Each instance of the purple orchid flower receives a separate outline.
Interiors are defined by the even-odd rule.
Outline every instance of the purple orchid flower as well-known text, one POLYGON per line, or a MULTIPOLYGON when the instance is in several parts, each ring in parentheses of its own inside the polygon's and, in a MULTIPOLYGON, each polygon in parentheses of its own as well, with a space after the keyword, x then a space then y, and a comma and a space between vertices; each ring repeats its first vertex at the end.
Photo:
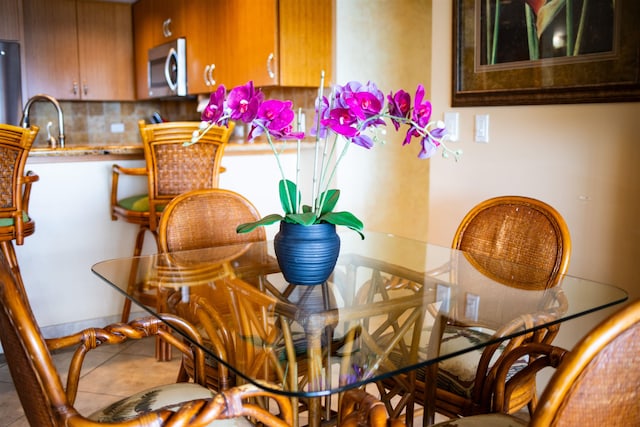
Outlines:
POLYGON ((396 117, 405 119, 408 118, 411 107, 411 95, 403 90, 400 90, 395 93, 396 94, 390 93, 387 97, 389 108, 389 113, 392 117, 391 120, 396 130, 399 130, 401 124, 399 120, 392 118, 396 117))
POLYGON ((430 101, 426 100, 423 102, 425 92, 423 85, 419 84, 417 88, 415 98, 414 110, 412 115, 413 125, 411 125, 406 134, 405 140, 403 141, 403 145, 406 145, 410 143, 412 137, 422 137, 424 134, 424 130, 428 124, 431 116, 432 108, 430 101))
POLYGON ((258 89, 254 89, 253 82, 249 81, 246 85, 238 86, 231 90, 227 98, 227 107, 231 110, 230 118, 236 120, 240 120, 247 124, 254 120, 263 101, 264 97, 263 93, 258 89))
POLYGON ((322 122, 325 120, 329 119, 329 101, 324 95, 320 101, 316 99, 315 115, 312 127, 310 130, 310 135, 319 137, 320 138, 326 138, 327 136, 328 129, 322 122), (318 115, 320 115, 320 121, 319 132, 317 128, 318 124, 318 115))
POLYGON ((261 104, 257 112, 256 117, 253 121, 249 135, 249 139, 253 139, 266 131, 273 137, 277 139, 300 139, 304 138, 304 132, 294 132, 291 124, 295 117, 295 114, 292 108, 293 103, 290 101, 268 100, 261 104))
POLYGON ((446 128, 436 128, 429 132, 426 137, 421 140, 421 150, 418 155, 418 158, 423 159, 430 158, 436 152, 438 148, 441 144, 439 140, 446 134, 446 128))
POLYGON ((216 91, 211 93, 209 102, 203 111, 201 115, 201 120, 211 123, 220 124, 227 124, 225 123, 217 122, 222 118, 224 111, 224 103, 226 91, 224 85, 220 85, 216 91))

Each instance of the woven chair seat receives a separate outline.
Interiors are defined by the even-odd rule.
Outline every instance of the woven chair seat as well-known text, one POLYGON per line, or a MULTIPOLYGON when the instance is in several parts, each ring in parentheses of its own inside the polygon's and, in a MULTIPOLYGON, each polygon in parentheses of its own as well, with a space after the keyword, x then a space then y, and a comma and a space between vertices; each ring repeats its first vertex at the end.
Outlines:
MULTIPOLYGON (((446 390, 461 396, 471 398, 479 363, 484 349, 479 349, 439 362, 439 374, 437 380, 438 388, 446 390)), ((491 338, 491 334, 476 330, 451 326, 447 326, 443 335, 441 346, 441 354, 448 354, 477 343, 484 342, 491 338)), ((525 355, 514 363, 509 371, 507 379, 511 379, 515 374, 526 367, 529 362, 529 357, 525 355)), ((501 345, 494 353, 488 365, 489 369, 493 367, 503 352, 505 345, 501 345)), ((424 369, 421 369, 417 375, 420 381, 424 381, 424 369)))

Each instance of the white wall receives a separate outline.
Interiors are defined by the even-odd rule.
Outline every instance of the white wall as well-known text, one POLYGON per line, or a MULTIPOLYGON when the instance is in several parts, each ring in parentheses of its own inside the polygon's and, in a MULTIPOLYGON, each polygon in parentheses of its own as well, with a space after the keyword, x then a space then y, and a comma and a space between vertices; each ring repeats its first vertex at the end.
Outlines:
MULTIPOLYGON (((15 247, 21 271, 34 313, 41 327, 114 315, 121 310, 122 298, 91 272, 90 267, 98 261, 132 254, 137 227, 120 221, 110 221, 109 198, 111 187, 111 161, 33 164, 28 162, 25 170, 33 170, 41 179, 33 184, 29 210, 36 223, 36 232, 25 239, 24 245, 15 247)), ((142 180, 132 181, 128 183, 123 182, 124 196, 140 191, 146 191, 146 182, 142 180)), ((117 161, 124 166, 144 166, 144 161, 117 161)), ((96 320, 96 324, 104 323, 96 320)))

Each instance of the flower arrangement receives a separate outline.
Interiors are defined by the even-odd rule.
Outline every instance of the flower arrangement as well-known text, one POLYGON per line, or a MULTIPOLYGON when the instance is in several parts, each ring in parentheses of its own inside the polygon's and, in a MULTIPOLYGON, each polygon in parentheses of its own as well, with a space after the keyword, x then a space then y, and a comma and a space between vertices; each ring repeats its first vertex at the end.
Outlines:
POLYGON ((334 212, 341 190, 329 188, 339 165, 352 144, 369 150, 381 140, 377 132, 387 126, 385 119, 389 119, 397 132, 403 124, 407 126, 403 145, 407 145, 417 138, 421 147, 418 155, 420 159, 430 158, 441 146, 445 157, 452 153, 457 160, 462 151, 452 151, 443 144, 447 137, 443 123, 431 121, 432 105, 425 97, 424 86, 418 85, 412 106, 411 95, 402 89, 385 97, 374 83, 350 82, 343 86, 335 86, 329 98, 323 95, 324 82, 322 78, 315 108, 316 116, 310 134, 315 137, 315 160, 314 164, 312 205, 302 204, 302 196, 299 190, 300 145, 305 133, 293 127, 295 115, 291 101, 275 100, 265 100, 262 92, 254 87, 252 82, 234 88, 227 94, 223 85, 210 95, 209 103, 202 112, 200 130, 195 132, 191 141, 185 144, 193 144, 213 126, 226 126, 229 120, 237 120, 249 126, 247 138, 250 141, 261 135, 265 136, 275 156, 281 175, 279 186, 279 196, 284 215, 276 214, 267 215, 258 221, 239 225, 237 233, 249 232, 258 227, 281 221, 306 225, 326 223, 347 227, 359 233, 363 237, 363 223, 353 214, 345 211, 334 212), (281 149, 274 144, 274 140, 297 140, 297 174, 293 181, 286 178, 280 159, 281 149))

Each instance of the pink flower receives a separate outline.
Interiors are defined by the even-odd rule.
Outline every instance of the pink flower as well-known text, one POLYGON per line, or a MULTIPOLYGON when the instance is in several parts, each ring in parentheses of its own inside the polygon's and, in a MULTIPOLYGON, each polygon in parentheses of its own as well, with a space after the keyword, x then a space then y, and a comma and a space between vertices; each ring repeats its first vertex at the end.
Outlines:
POLYGON ((253 82, 249 81, 246 85, 238 86, 231 90, 227 98, 227 106, 231 111, 230 118, 234 120, 240 120, 245 123, 250 123, 256 116, 259 108, 264 98, 263 93, 259 90, 254 89, 253 82))

